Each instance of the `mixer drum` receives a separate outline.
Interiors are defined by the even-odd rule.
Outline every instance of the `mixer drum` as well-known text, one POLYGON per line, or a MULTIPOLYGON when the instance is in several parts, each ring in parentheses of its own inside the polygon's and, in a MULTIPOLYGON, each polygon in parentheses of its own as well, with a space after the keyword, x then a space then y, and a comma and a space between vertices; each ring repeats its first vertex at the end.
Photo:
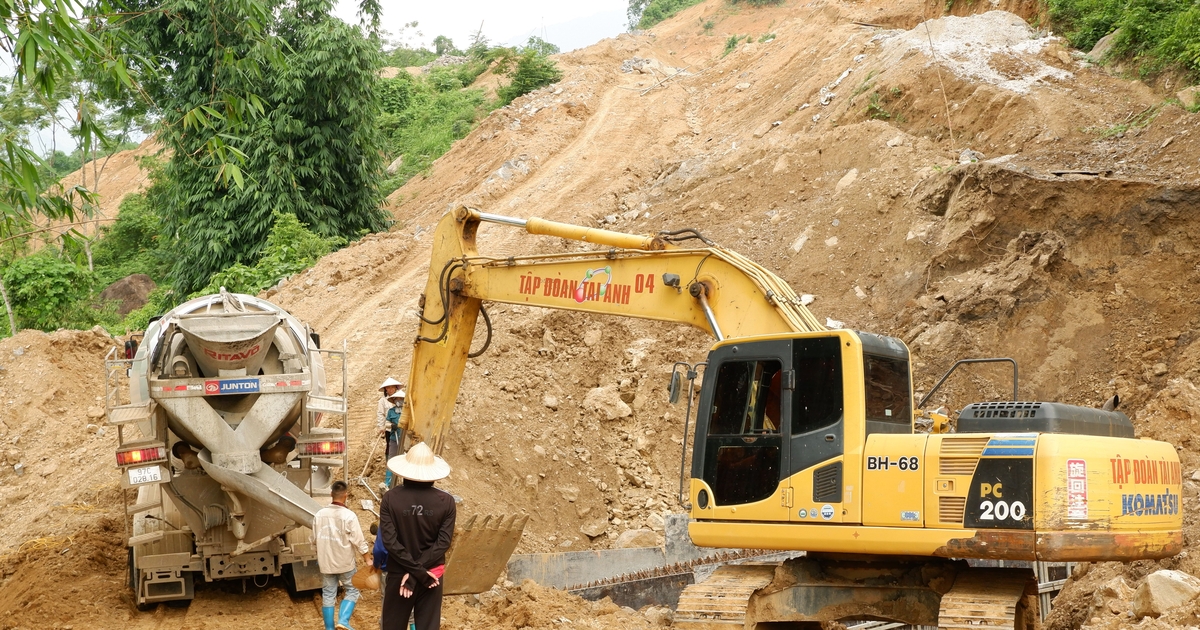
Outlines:
POLYGON ((226 314, 209 314, 179 317, 178 328, 183 334, 192 356, 205 376, 212 377, 224 377, 257 375, 267 355, 271 339, 282 320, 277 314, 262 314, 230 313, 226 314))

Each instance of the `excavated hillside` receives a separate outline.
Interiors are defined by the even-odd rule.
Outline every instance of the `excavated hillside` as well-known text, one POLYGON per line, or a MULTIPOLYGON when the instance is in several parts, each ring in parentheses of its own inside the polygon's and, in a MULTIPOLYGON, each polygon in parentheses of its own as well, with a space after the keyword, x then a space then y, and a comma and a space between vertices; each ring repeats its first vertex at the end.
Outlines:
MULTIPOLYGON (((1117 391, 1141 435, 1178 444, 1185 474, 1186 545, 1197 541, 1195 472, 1200 466, 1194 410, 1200 401, 1200 304, 1191 297, 1200 281, 1200 230, 1193 211, 1200 199, 1200 115, 1188 113, 1142 83, 1110 76, 1057 38, 1028 27, 1036 2, 969 3, 976 15, 940 18, 943 2, 867 0, 787 3, 760 9, 709 0, 643 34, 624 35, 557 58, 565 78, 496 111, 441 159, 387 200, 396 222, 390 232, 366 237, 264 295, 315 326, 328 346, 345 339, 351 352, 352 475, 365 467, 377 482, 383 471, 378 452, 370 461, 375 387, 386 375, 405 379, 428 267, 430 231, 443 213, 462 204, 517 217, 535 216, 639 234, 690 227, 769 268, 815 300, 810 307, 821 320, 899 336, 913 349, 918 390, 926 390, 957 358, 1011 356, 1021 365, 1020 397, 1096 406, 1117 391), (725 54, 727 40, 748 35, 725 54)), ((674 361, 700 361, 711 341, 700 331, 651 322, 494 304, 492 349, 468 363, 445 456, 455 470, 443 486, 463 498, 461 512, 532 514, 520 552, 608 548, 627 529, 658 528, 662 514, 679 511, 677 493, 684 410, 666 404, 665 384, 674 361)), ((0 454, 10 463, 0 473, 0 627, 244 628, 318 621, 311 599, 291 599, 276 582, 242 595, 240 584, 201 585, 190 609, 135 613, 126 594, 119 494, 110 460, 114 439, 89 430, 89 411, 102 391, 100 359, 111 341, 94 332, 27 333, 0 343, 0 454)), ((649 627, 648 617, 529 584, 447 601, 446 624, 454 628, 649 627)), ((1069 584, 1049 622, 1053 628, 1132 626, 1120 596, 1096 601, 1101 585, 1120 577, 1130 584, 1161 566, 1200 574, 1199 562, 1187 553, 1171 560, 1090 566, 1069 584)), ((956 409, 973 400, 1008 397, 1010 376, 997 367, 954 377, 935 402, 956 409)), ((479 233, 481 253, 501 255, 575 251, 576 245, 487 224, 479 233)), ((1154 622, 1169 628, 1196 622, 1191 609, 1154 622)), ((378 595, 368 595, 361 607, 363 625, 378 611, 378 595)))

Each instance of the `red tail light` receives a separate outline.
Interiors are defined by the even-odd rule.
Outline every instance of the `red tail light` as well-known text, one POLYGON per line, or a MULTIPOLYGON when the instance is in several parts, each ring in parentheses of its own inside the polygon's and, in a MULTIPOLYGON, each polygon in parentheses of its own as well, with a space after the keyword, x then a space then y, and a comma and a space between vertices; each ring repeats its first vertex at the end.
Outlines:
POLYGON ((310 456, 317 456, 341 454, 345 452, 345 442, 341 440, 332 441, 310 442, 301 444, 301 455, 310 456))
POLYGON ((163 447, 153 447, 119 452, 116 454, 118 466, 125 466, 152 463, 164 461, 167 459, 167 450, 163 447))

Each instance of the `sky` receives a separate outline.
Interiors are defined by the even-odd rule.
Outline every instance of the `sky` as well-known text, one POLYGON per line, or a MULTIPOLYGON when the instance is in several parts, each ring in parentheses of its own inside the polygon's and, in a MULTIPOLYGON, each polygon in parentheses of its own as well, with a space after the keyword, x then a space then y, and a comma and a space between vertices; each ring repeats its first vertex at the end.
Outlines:
MULTIPOLYGON (((563 52, 587 46, 607 37, 613 37, 627 29, 626 11, 629 0, 503 0, 465 0, 422 2, 383 0, 382 27, 395 39, 403 37, 409 45, 429 46, 434 36, 443 35, 450 37, 458 48, 464 48, 470 43, 472 34, 482 26, 484 34, 492 44, 512 45, 525 42, 530 35, 537 35, 558 46, 563 52), (416 20, 420 34, 418 38, 412 29, 403 29, 404 25, 416 20)), ((334 13, 348 22, 357 23, 358 0, 339 0, 334 13)))

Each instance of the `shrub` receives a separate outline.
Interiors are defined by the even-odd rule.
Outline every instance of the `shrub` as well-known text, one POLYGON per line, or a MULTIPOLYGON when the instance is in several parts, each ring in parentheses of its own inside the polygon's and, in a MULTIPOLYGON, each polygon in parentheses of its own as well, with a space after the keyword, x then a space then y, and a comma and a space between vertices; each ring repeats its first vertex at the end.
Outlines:
POLYGON ((740 36, 735 34, 727 38, 722 56, 724 56, 735 50, 740 41, 744 39, 749 39, 750 35, 744 36, 740 36))
POLYGON ((323 237, 312 232, 293 215, 274 212, 275 222, 268 236, 263 255, 253 267, 238 263, 211 275, 208 285, 191 295, 194 297, 218 292, 222 286, 231 292, 256 294, 289 276, 312 266, 322 256, 344 245, 347 241, 340 237, 323 237))
POLYGON ((52 250, 47 249, 35 255, 17 259, 4 270, 3 277, 8 296, 20 328, 33 328, 45 331, 52 331, 62 327, 68 327, 81 315, 79 305, 87 299, 92 286, 92 277, 88 271, 56 256, 52 250))
POLYGON ((1121 32, 1114 43, 1113 54, 1136 60, 1144 71, 1157 71, 1169 65, 1180 65, 1194 75, 1200 73, 1200 6, 1192 0, 1049 0, 1048 4, 1052 24, 1056 30, 1063 32, 1072 45, 1082 50, 1090 50, 1099 39, 1120 28, 1121 32))
POLYGON ((506 105, 518 97, 555 82, 561 79, 562 75, 553 60, 537 53, 536 49, 528 49, 519 56, 514 66, 506 73, 511 79, 509 84, 500 88, 497 93, 501 103, 506 105))
POLYGON ((381 185, 381 192, 388 194, 413 176, 427 169, 434 161, 448 150, 454 141, 467 135, 480 117, 490 110, 483 91, 478 89, 467 89, 439 92, 429 84, 419 80, 412 80, 412 89, 405 107, 397 110, 387 110, 379 117, 379 125, 387 140, 388 156, 403 156, 403 162, 398 171, 381 185))
POLYGON ((172 287, 163 285, 157 288, 149 294, 147 303, 143 307, 129 312, 121 324, 126 331, 145 330, 151 318, 163 314, 179 303, 176 293, 172 287))
POLYGON ((450 66, 444 66, 432 70, 429 74, 428 80, 435 90, 439 92, 447 92, 461 89, 465 86, 458 75, 457 68, 450 66))
POLYGON ((641 29, 647 29, 694 5, 698 4, 703 0, 630 0, 628 12, 630 19, 631 26, 641 29))

